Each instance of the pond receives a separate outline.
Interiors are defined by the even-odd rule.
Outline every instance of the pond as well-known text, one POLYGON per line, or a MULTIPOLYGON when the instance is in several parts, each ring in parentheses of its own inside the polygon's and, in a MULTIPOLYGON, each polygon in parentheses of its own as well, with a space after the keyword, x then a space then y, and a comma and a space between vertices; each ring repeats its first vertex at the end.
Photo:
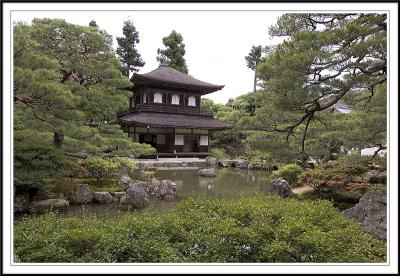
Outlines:
MULTIPOLYGON (((155 199, 151 200, 149 206, 143 210, 153 210, 161 212, 174 207, 176 203, 189 197, 209 196, 212 197, 235 197, 244 194, 252 194, 264 191, 269 182, 269 173, 265 171, 239 169, 237 168, 218 168, 216 177, 203 177, 199 176, 199 168, 156 168, 154 176, 160 180, 165 179, 171 180, 175 182, 177 187, 177 199, 172 201, 167 201, 155 199)), ((78 216, 85 214, 108 215, 106 214, 119 215, 123 215, 126 211, 119 210, 116 205, 112 204, 105 205, 103 204, 92 204, 84 206, 78 206, 72 205, 63 213, 68 214, 72 213, 78 216)))

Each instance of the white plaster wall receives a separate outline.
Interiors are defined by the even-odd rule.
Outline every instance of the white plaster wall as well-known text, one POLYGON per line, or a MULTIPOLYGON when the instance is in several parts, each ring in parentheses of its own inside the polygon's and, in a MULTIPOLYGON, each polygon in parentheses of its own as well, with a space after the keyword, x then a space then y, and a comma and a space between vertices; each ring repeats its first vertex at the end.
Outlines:
POLYGON ((200 136, 200 145, 207 146, 208 146, 208 136, 202 136, 204 135, 200 136))
POLYGON ((176 134, 175 137, 175 145, 184 145, 184 135, 176 134))
POLYGON ((179 99, 180 99, 179 95, 174 94, 172 97, 172 102, 170 103, 174 104, 179 105, 179 99))
POLYGON ((188 101, 188 106, 196 106, 196 100, 194 96, 189 96, 188 101))
POLYGON ((156 103, 160 103, 164 102, 162 100, 162 94, 157 92, 157 93, 154 94, 154 102, 156 103))

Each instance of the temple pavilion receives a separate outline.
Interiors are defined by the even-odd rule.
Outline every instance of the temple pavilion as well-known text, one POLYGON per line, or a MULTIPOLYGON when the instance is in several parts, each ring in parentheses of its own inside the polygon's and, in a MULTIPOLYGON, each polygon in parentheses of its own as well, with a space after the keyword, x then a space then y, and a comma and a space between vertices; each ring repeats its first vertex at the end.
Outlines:
POLYGON ((184 156, 199 157, 208 155, 209 136, 212 131, 224 130, 233 126, 213 119, 212 114, 200 110, 201 96, 222 89, 225 85, 216 85, 205 82, 180 72, 162 63, 157 69, 145 74, 134 73, 130 80, 134 85, 129 89, 132 93, 129 106, 129 112, 119 116, 119 122, 123 128, 134 141, 141 143, 146 143, 156 148, 156 156, 184 156))

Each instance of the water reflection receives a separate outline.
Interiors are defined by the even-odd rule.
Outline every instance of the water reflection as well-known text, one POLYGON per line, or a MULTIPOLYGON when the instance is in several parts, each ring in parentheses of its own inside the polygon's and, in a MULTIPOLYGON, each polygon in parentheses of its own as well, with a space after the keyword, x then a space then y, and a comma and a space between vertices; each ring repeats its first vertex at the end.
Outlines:
POLYGON ((228 168, 223 168, 219 170, 218 168, 216 177, 200 177, 198 169, 192 170, 187 169, 183 170, 177 169, 173 170, 169 169, 165 170, 161 169, 156 170, 155 176, 160 179, 169 179, 177 183, 177 190, 179 198, 186 198, 190 196, 199 196, 204 195, 233 197, 243 193, 247 194, 259 191, 263 191, 266 184, 268 184, 268 174, 263 171, 256 171, 228 168))
MULTIPOLYGON (((226 168, 218 169, 216 177, 203 177, 199 176, 199 169, 187 168, 183 169, 179 168, 162 168, 158 169, 151 169, 156 172, 154 176, 160 179, 166 179, 174 181, 177 186, 177 199, 172 201, 159 200, 154 198, 150 201, 150 205, 146 208, 142 210, 136 210, 135 212, 142 212, 146 210, 154 210, 160 212, 168 210, 174 207, 176 203, 189 197, 209 196, 212 197, 235 197, 241 194, 251 194, 264 191, 269 182, 269 174, 264 171, 254 171, 235 168, 226 168)), ((127 212, 118 209, 117 204, 92 204, 84 206, 76 206, 72 205, 62 214, 74 214, 80 217, 90 214, 94 214, 97 216, 106 216, 108 215, 117 216, 125 214, 127 212)), ((130 175, 134 179, 139 179, 139 172, 130 175)))

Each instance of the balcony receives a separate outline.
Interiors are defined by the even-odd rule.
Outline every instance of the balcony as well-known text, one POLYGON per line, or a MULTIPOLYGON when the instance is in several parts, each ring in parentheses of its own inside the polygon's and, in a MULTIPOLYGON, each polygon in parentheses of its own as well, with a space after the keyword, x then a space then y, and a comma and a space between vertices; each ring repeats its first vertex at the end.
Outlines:
POLYGON ((132 108, 133 109, 129 112, 151 112, 168 113, 179 114, 198 115, 203 116, 214 117, 213 116, 212 112, 206 111, 200 111, 199 107, 194 107, 178 105, 160 104, 139 104, 132 108))

